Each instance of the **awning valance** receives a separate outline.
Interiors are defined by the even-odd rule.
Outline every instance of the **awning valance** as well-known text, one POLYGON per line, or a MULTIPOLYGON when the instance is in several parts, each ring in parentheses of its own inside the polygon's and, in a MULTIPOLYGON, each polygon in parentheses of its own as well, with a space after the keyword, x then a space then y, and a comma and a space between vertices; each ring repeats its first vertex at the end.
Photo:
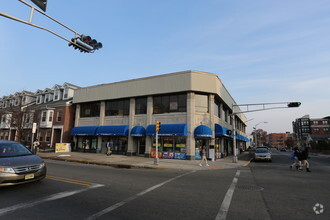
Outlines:
POLYGON ((194 137, 204 137, 208 138, 212 137, 212 130, 207 126, 203 125, 199 125, 199 126, 195 128, 194 133, 194 137))
POLYGON ((76 136, 95 136, 96 130, 99 127, 97 126, 79 126, 81 127, 76 127, 72 128, 71 133, 71 135, 76 136))
MULTIPOLYGON (((161 124, 161 127, 159 132, 158 133, 159 136, 187 136, 187 125, 185 124, 161 124)), ((156 134, 156 130, 155 132, 156 126, 153 124, 147 126, 146 133, 147 136, 155 136, 156 134)))
POLYGON ((215 136, 220 136, 231 137, 232 139, 232 135, 228 135, 227 132, 227 131, 231 129, 229 129, 218 124, 215 124, 215 136))
POLYGON ((134 128, 132 129, 130 134, 131 136, 140 137, 146 136, 146 131, 144 127, 140 126, 134 126, 136 127, 132 127, 134 128))
POLYGON ((129 126, 127 125, 115 125, 111 126, 99 126, 96 131, 96 135, 105 136, 128 136, 129 126))

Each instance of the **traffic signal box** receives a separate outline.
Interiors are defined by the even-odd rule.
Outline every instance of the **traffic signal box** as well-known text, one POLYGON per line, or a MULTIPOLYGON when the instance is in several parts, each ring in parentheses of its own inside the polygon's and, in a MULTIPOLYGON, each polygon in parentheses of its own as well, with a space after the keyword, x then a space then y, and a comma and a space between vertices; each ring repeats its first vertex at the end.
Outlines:
POLYGON ((156 130, 157 132, 160 131, 161 127, 161 122, 160 121, 156 121, 156 130))
POLYGON ((299 107, 301 104, 301 102, 291 102, 290 104, 289 102, 287 106, 290 107, 299 107))
POLYGON ((102 44, 101 42, 97 42, 96 40, 91 38, 90 36, 82 35, 78 38, 72 38, 71 41, 73 43, 69 43, 69 46, 73 46, 75 50, 76 49, 80 50, 80 52, 89 53, 95 52, 94 51, 102 48, 102 44))

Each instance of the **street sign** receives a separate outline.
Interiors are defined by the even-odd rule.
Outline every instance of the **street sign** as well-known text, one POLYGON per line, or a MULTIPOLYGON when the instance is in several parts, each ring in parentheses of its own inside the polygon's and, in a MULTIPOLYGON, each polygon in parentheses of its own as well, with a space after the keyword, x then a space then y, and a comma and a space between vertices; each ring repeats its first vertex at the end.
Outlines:
POLYGON ((33 134, 36 133, 37 123, 33 123, 32 128, 32 132, 33 134))
POLYGON ((45 12, 46 12, 46 10, 47 0, 30 0, 35 4, 36 4, 39 8, 45 12))

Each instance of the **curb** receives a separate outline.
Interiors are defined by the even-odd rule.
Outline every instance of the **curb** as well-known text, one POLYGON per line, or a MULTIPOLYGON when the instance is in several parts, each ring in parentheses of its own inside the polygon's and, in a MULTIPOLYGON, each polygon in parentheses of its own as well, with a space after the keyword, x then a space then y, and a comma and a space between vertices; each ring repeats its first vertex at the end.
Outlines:
POLYGON ((129 169, 133 168, 138 169, 167 169, 165 168, 161 168, 146 166, 141 165, 141 166, 126 164, 109 163, 105 162, 90 161, 77 159, 67 158, 48 157, 43 156, 40 158, 46 159, 62 161, 70 162, 74 162, 86 164, 92 164, 97 165, 110 166, 116 168, 120 168, 129 169))

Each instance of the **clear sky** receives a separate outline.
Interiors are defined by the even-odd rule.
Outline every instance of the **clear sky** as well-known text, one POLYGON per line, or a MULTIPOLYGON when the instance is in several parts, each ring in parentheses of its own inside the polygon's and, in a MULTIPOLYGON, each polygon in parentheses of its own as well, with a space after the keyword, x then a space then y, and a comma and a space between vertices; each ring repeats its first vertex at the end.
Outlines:
MULTIPOLYGON (((216 73, 238 104, 265 103, 296 101, 302 102, 301 107, 247 113, 249 133, 256 124, 265 121, 269 122, 259 124, 257 128, 263 129, 269 133, 292 131, 292 121, 307 114, 312 118, 321 118, 330 115, 330 4, 329 0, 200 0, 99 0, 95 1, 79 0, 62 1, 56 0, 48 0, 47 14, 79 33, 89 35, 103 43, 103 48, 91 54, 81 53, 68 46, 67 42, 45 31, 0 16, 1 39, 0 44, 0 97, 24 90, 33 92, 67 82, 83 87, 187 70, 195 70, 216 73)), ((0 11, 28 21, 31 9, 17 0, 1 0, 0 11)), ((33 23, 47 28, 69 39, 74 37, 73 33, 35 12, 33 19, 33 23)))

